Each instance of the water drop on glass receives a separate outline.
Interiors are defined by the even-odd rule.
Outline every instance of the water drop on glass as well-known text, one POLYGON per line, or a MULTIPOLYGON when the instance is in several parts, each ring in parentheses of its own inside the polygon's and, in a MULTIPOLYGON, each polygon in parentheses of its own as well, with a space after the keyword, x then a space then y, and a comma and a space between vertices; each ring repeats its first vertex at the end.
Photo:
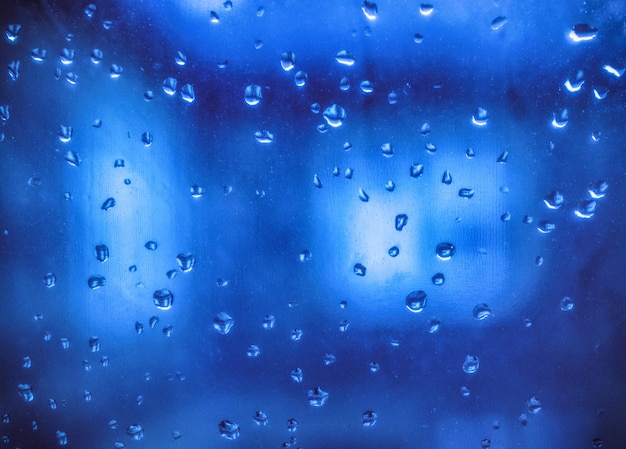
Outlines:
POLYGON ((123 70, 122 66, 116 64, 112 64, 109 72, 110 78, 115 79, 120 77, 123 71, 123 70))
POLYGON ((495 31, 499 30, 503 27, 508 23, 508 19, 503 16, 499 16, 497 17, 491 21, 491 29, 495 31))
POLYGON ((165 79, 162 85, 163 90, 166 95, 172 96, 176 93, 177 85, 177 80, 174 78, 170 77, 170 78, 165 79))
POLYGON ((430 318, 432 319, 429 319, 426 325, 426 331, 431 334, 437 333, 440 330, 442 323, 439 319, 434 318, 430 318))
POLYGON ((389 248, 388 253, 390 257, 397 257, 399 254, 399 248, 396 246, 392 246, 394 247, 389 248))
POLYGON ((497 159, 496 162, 501 164, 505 164, 507 162, 508 156, 509 155, 508 151, 503 151, 497 159))
POLYGON ((291 52, 283 52, 281 55, 280 63, 283 70, 288 71, 292 70, 295 66, 295 53, 291 52))
POLYGON ((274 137, 273 133, 267 130, 262 130, 255 132, 254 136, 256 141, 259 143, 264 144, 269 144, 273 142, 274 138, 274 137))
POLYGON ((536 414, 541 410, 542 406, 542 402, 539 400, 534 396, 533 396, 527 401, 526 406, 527 408, 530 413, 536 414))
POLYGON ((38 62, 43 62, 43 61, 46 57, 46 50, 41 48, 34 48, 31 52, 31 57, 33 61, 38 62))
POLYGON ((479 367, 479 361, 478 357, 471 355, 467 355, 464 362, 462 366, 464 372, 470 374, 476 373, 479 367))
POLYGON ((351 66, 355 63, 355 59, 353 55, 349 52, 346 50, 341 50, 336 54, 335 58, 338 63, 342 65, 351 66))
POLYGON ((217 12, 212 10, 210 13, 209 21, 214 24, 220 23, 219 22, 220 20, 218 15, 217 12))
POLYGON ((162 289, 154 291, 153 296, 153 302, 156 307, 161 310, 168 310, 172 307, 174 298, 173 294, 170 290, 166 289, 162 289))
POLYGON ((297 368, 293 370, 292 370, 290 374, 290 377, 297 383, 301 383, 303 380, 303 372, 301 368, 297 368))
POLYGON ((176 258, 176 260, 179 270, 185 273, 190 272, 193 268, 195 264, 196 260, 192 253, 180 253, 176 258))
POLYGON ((190 191, 191 196, 194 198, 199 198, 206 192, 205 188, 196 184, 196 185, 191 186, 190 191))
POLYGON ((259 347, 256 345, 249 345, 246 353, 249 358, 255 358, 259 356, 261 352, 259 347))
POLYGON ((569 311, 573 310, 574 306, 574 303, 571 297, 567 296, 565 296, 561 299, 560 304, 560 309, 563 311, 569 311))
POLYGON ((60 60, 63 65, 67 65, 72 64, 75 58, 75 52, 73 49, 63 48, 60 55, 60 60))
POLYGON ((385 184, 385 189, 390 192, 393 192, 395 189, 395 184, 392 180, 388 180, 385 184))
POLYGON ((568 123, 569 118, 569 114, 567 109, 562 109, 561 111, 553 114, 553 118, 551 122, 552 126, 557 129, 564 128, 568 123))
POLYGON ((436 249, 436 253, 437 257, 441 260, 448 260, 455 254, 456 250, 455 246, 450 243, 444 242, 437 245, 436 249))
POLYGON ((596 201, 591 199, 584 199, 580 201, 577 207, 574 211, 575 215, 580 218, 587 219, 591 218, 595 213, 596 205, 596 201))
POLYGON ((397 231, 401 231, 406 225, 408 222, 408 216, 405 214, 400 214, 395 217, 395 228, 397 231))
POLYGON ((427 16, 431 15, 434 9, 434 7, 432 4, 422 3, 419 10, 420 12, 423 16, 427 16))
POLYGON ((257 85, 248 85, 244 91, 244 100, 248 105, 253 106, 259 104, 262 98, 262 90, 261 86, 257 85))
POLYGON ((294 79, 295 85, 298 87, 303 87, 307 84, 308 77, 307 73, 303 71, 299 71, 295 74, 294 79))
POLYGON ((140 440, 144 437, 144 430, 142 426, 138 424, 132 424, 127 428, 126 432, 129 437, 133 440, 139 441, 140 440))
POLYGON ((444 184, 449 185, 452 183, 452 178, 450 172, 446 170, 444 173, 443 173, 441 182, 444 184))
POLYGON ((70 141, 72 139, 73 135, 73 128, 74 127, 70 126, 61 125, 58 133, 58 137, 61 142, 66 143, 70 141))
POLYGON ((311 260, 312 256, 312 253, 308 250, 303 250, 299 255, 298 257, 299 261, 303 263, 308 261, 311 260))
POLYGON ((234 440, 240 437, 240 428, 238 424, 232 421, 228 420, 223 420, 218 424, 218 428, 220 435, 224 438, 228 440, 234 440))
POLYGON ((480 106, 472 116, 472 123, 477 126, 480 127, 487 125, 489 117, 487 110, 481 107, 480 106))
POLYGON ((297 328, 296 328, 292 330, 291 333, 290 337, 292 341, 298 341, 302 338, 303 332, 301 329, 297 328))
POLYGON ((187 57, 181 51, 177 51, 175 56, 174 58, 176 65, 183 66, 187 63, 187 57))
POLYGON ((616 78, 621 78, 626 71, 626 68, 617 68, 611 65, 607 64, 604 64, 602 68, 606 73, 616 78))
POLYGON ((186 84, 181 87, 181 99, 187 103, 193 103, 195 100, 195 93, 192 85, 190 84, 186 84))
POLYGON ((426 296, 427 296, 425 292, 421 290, 417 290, 410 293, 406 296, 405 303, 406 307, 409 311, 414 313, 418 313, 423 311, 426 305, 426 296))
POLYGON ((366 18, 370 20, 375 20, 377 16, 377 7, 376 3, 365 0, 362 4, 361 8, 366 18))
POLYGON ((391 91, 388 95, 387 100, 388 98, 388 102, 390 105, 394 105, 397 104, 398 97, 396 92, 395 91, 391 91))
POLYGON ((341 126, 346 118, 346 113, 344 109, 336 104, 332 104, 325 109, 323 113, 323 116, 328 124, 333 127, 337 127, 341 126))
POLYGON ((369 195, 361 188, 359 188, 358 193, 359 199, 364 202, 368 202, 369 200, 369 195))
POLYGON ((314 407, 320 407, 324 405, 327 401, 329 394, 325 391, 318 387, 314 387, 308 391, 307 397, 309 404, 314 407))
POLYGON ((19 70, 20 62, 18 61, 13 61, 9 63, 8 68, 8 73, 11 80, 14 81, 19 77, 19 70))
POLYGON ((412 164, 410 167, 410 176, 413 178, 418 178, 422 176, 424 171, 424 165, 422 164, 412 164))
POLYGON ((22 383, 17 385, 18 391, 21 398, 26 402, 32 402, 34 398, 34 396, 32 390, 31 384, 26 383, 22 383))
POLYGON ((363 264, 359 263, 356 263, 353 268, 353 272, 358 276, 362 276, 361 277, 366 275, 366 268, 363 264))
POLYGON ((274 328, 275 324, 275 317, 272 315, 266 315, 263 320, 262 325, 264 329, 269 330, 274 328))
POLYGON ((423 43, 424 39, 424 36, 418 33, 415 33, 413 39, 414 43, 419 44, 423 43))
POLYGON ((540 221, 537 228, 539 232, 545 234, 553 232, 556 228, 555 224, 546 220, 541 220, 543 221, 540 221))
POLYGON ((56 283, 56 276, 52 273, 47 273, 43 278, 43 282, 46 287, 49 288, 54 287, 56 283))
POLYGON ((260 410, 257 410, 253 418, 254 422, 259 426, 267 426, 269 422, 268 417, 266 413, 260 410))
POLYGON ((68 440, 67 433, 63 431, 57 429, 56 434, 56 440, 58 445, 60 445, 64 446, 68 444, 68 440))
POLYGON ((436 273, 431 279, 433 284, 439 286, 443 285, 445 282, 445 278, 443 273, 436 273))
POLYGON ((11 42, 16 42, 18 36, 21 29, 21 25, 19 24, 9 24, 6 29, 5 31, 5 35, 8 41, 11 42))
POLYGON ((474 307, 472 314, 473 314, 474 319, 479 320, 483 320, 491 316, 492 316, 492 314, 491 310, 487 304, 481 303, 474 307))
POLYGON ((575 43, 593 40, 597 36, 598 30, 592 26, 583 22, 578 24, 574 25, 570 32, 569 31, 568 37, 575 43))
POLYGON ((144 94, 144 99, 145 101, 149 101, 153 100, 154 96, 154 92, 151 90, 147 90, 144 94))
POLYGON ((323 360, 325 366, 328 366, 334 364, 336 361, 336 356, 332 354, 328 353, 326 353, 323 360))
POLYGON ((361 422, 364 427, 371 427, 375 425, 378 417, 377 413, 373 411, 369 410, 364 412, 363 411, 361 418, 361 422))
POLYGON ((394 152, 393 146, 389 143, 383 143, 381 147, 381 151, 384 157, 389 158, 393 156, 394 152))
POLYGON ((314 114, 318 114, 321 110, 321 107, 319 103, 312 103, 311 106, 311 110, 314 114))
POLYGON ((234 319, 224 312, 219 312, 214 318, 213 322, 213 326, 214 330, 223 335, 227 335, 231 330, 234 324, 234 319))
POLYGON ((359 87, 360 87, 361 92, 366 94, 370 94, 374 91, 374 87, 372 82, 368 80, 365 80, 361 82, 359 87))
POLYGON ((550 209, 559 209, 564 202, 564 197, 560 192, 556 191, 552 191, 551 193, 545 196, 544 200, 544 204, 550 209))
POLYGON ((431 144, 430 142, 425 144, 425 149, 428 153, 433 154, 437 151, 437 147, 432 143, 431 144))
POLYGON ((149 241, 145 243, 144 247, 149 250, 152 251, 156 250, 158 247, 158 243, 154 241, 149 241))
POLYGON ((100 288, 106 285, 106 279, 104 276, 98 275, 94 275, 88 278, 88 287, 93 290, 99 289, 100 288))

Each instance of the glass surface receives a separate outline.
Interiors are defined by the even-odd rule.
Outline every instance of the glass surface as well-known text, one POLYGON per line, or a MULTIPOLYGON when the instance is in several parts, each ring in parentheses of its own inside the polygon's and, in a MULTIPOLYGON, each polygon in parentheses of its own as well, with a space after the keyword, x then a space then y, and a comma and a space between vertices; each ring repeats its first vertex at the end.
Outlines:
POLYGON ((614 1, 496 2, 330 1, 101 1, 20 1, 3 2, 0 92, 0 286, 5 293, 0 305, 0 435, 6 448, 77 447, 441 448, 626 447, 626 351, 625 243, 622 219, 626 210, 624 135, 625 2, 614 1))

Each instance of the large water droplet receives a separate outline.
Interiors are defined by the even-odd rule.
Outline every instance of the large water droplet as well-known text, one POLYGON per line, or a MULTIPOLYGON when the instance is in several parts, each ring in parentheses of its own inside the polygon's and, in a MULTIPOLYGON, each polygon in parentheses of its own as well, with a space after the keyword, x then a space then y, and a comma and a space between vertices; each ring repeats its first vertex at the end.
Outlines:
POLYGON ((245 88, 244 95, 244 99, 247 104, 251 106, 255 106, 255 105, 259 104, 262 98, 262 90, 261 86, 252 84, 254 85, 249 85, 245 88))
POLYGON ((436 254, 439 259, 444 260, 448 260, 455 254, 456 250, 455 246, 450 243, 444 242, 438 244, 436 248, 436 254))
POLYGON ((405 304, 407 309, 411 312, 416 313, 423 311, 426 305, 426 296, 427 296, 425 292, 421 290, 417 290, 410 293, 406 296, 405 304))
POLYGON ((325 109, 323 113, 323 116, 328 124, 333 127, 337 127, 341 126, 346 118, 346 113, 344 109, 340 106, 336 104, 332 104, 325 109))
POLYGON ((354 57, 349 51, 345 50, 341 50, 336 54, 335 58, 338 63, 344 65, 348 66, 352 66, 355 62, 355 58, 354 57))

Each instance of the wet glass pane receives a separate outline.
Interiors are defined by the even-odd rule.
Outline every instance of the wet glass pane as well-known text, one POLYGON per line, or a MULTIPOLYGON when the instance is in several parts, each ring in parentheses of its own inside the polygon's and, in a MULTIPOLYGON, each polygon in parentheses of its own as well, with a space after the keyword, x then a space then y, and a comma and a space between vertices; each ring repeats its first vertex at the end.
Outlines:
POLYGON ((180 0, 76 2, 18 0, 4 3, 0 17, 0 155, 0 286, 5 293, 0 305, 0 435, 6 448, 87 447, 432 448, 625 447, 626 355, 625 239, 621 220, 625 210, 625 3, 617 1, 444 2, 380 1, 269 2, 180 0))

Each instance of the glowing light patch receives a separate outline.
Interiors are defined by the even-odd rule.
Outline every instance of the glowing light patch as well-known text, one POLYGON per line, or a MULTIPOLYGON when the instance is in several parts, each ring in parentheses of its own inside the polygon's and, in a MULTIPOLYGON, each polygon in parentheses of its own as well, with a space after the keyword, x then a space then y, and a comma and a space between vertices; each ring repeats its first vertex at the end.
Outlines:
POLYGON ((578 92, 581 90, 584 83, 584 80, 578 82, 572 83, 569 79, 565 81, 564 86, 569 92, 574 93, 578 92))
POLYGON ((610 65, 606 64, 601 68, 609 74, 617 78, 619 78, 623 75, 626 70, 626 68, 618 69, 610 65))

